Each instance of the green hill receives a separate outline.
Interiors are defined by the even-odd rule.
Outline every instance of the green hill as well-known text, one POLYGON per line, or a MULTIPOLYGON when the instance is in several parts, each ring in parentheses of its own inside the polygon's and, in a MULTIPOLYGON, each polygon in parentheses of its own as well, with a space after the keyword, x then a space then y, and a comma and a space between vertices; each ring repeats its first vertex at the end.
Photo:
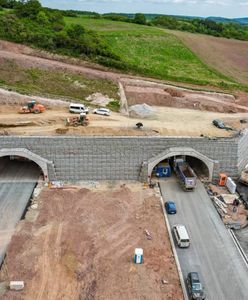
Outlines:
MULTIPOLYGON (((239 88, 239 85, 232 80, 203 64, 198 57, 183 44, 175 35, 167 33, 166 31, 158 28, 129 23, 112 21, 104 19, 97 19, 81 16, 76 18, 70 17, 65 18, 66 24, 80 24, 89 29, 96 31, 107 44, 112 52, 120 58, 122 62, 121 68, 135 74, 139 74, 172 81, 183 82, 187 82, 199 85, 208 85, 226 88, 239 88)), ((106 64, 106 61, 102 63, 106 64)))

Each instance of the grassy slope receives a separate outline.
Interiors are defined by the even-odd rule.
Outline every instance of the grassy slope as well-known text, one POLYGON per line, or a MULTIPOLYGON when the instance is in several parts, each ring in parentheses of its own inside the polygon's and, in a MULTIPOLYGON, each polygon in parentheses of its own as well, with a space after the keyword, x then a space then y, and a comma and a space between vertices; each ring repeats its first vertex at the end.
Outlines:
POLYGON ((0 86, 25 94, 31 94, 46 95, 49 97, 62 97, 76 100, 77 101, 85 102, 85 98, 92 93, 99 92, 112 98, 118 99, 118 87, 113 83, 107 80, 96 79, 98 80, 88 79, 81 75, 77 75, 58 71, 47 71, 39 69, 25 69, 21 68, 14 63, 9 61, 5 61, 0 64, 0 86))
POLYGON ((120 56, 122 60, 126 62, 131 66, 130 71, 135 73, 158 78, 163 79, 181 82, 188 82, 201 85, 208 85, 226 88, 239 88, 239 84, 237 84, 232 80, 212 69, 201 62, 199 58, 184 45, 177 37, 158 28, 120 22, 114 22, 109 20, 99 19, 94 19, 82 16, 77 18, 66 17, 65 19, 68 24, 74 23, 78 23, 90 29, 95 30, 102 36, 109 45, 114 53, 120 56))

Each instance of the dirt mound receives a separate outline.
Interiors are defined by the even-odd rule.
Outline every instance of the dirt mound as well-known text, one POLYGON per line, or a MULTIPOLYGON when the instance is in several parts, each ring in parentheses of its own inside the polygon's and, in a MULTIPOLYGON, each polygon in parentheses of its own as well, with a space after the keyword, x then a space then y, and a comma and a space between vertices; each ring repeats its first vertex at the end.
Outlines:
POLYGON ((131 106, 129 109, 129 114, 131 117, 146 118, 152 117, 155 113, 155 109, 145 103, 141 104, 139 104, 131 106))

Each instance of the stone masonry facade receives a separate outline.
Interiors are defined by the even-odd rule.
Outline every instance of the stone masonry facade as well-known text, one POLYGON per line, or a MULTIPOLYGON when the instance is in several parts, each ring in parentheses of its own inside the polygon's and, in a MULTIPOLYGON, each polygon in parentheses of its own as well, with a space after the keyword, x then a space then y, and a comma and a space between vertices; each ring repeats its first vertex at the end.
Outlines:
POLYGON ((238 177, 241 170, 248 162, 248 135, 246 131, 243 135, 232 138, 224 138, 212 139, 205 137, 133 137, 72 137, 68 136, 50 137, 28 137, 4 136, 0 137, 0 157, 1 155, 1 149, 5 154, 9 151, 10 156, 14 149, 25 149, 27 154, 31 152, 39 165, 39 158, 42 163, 47 162, 47 170, 49 180, 70 181, 74 182, 84 180, 146 180, 140 177, 141 169, 148 161, 164 152, 170 148, 176 149, 191 148, 208 158, 214 162, 213 176, 217 177, 219 172, 226 172, 229 176, 238 177))

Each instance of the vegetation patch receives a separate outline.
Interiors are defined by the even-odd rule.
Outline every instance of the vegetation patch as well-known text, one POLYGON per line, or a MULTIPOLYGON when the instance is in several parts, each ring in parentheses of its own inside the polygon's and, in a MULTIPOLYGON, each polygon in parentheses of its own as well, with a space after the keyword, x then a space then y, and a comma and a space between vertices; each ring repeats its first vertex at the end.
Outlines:
MULTIPOLYGON (((155 24, 166 28, 168 19, 158 17, 147 22, 146 17, 141 14, 136 14, 132 18, 125 16, 120 18, 113 14, 102 16, 93 12, 87 16, 85 12, 63 11, 45 8, 36 0, 26 0, 22 1, 10 0, 0 0, 0 7, 4 8, 0 14, 0 38, 37 47, 56 53, 68 55, 95 62, 111 68, 119 69, 131 74, 140 75, 178 82, 183 82, 206 86, 218 87, 224 90, 241 89, 247 88, 206 65, 174 35, 166 32, 162 29, 154 26, 155 24)), ((210 22, 203 23, 202 21, 192 22, 193 25, 198 23, 200 29, 206 25, 213 30, 219 30, 220 26, 214 25, 210 22)), ((34 81, 41 77, 36 71, 29 71, 29 77, 34 81)), ((32 85, 28 82, 27 87, 23 86, 24 89, 30 89, 32 85)), ((63 90, 62 86, 59 90, 63 90)))
POLYGON ((119 96, 118 95, 118 87, 110 81, 102 79, 88 79, 81 75, 76 75, 74 74, 56 71, 48 71, 35 68, 27 69, 21 68, 12 62, 8 61, 0 62, 0 84, 1 86, 18 92, 24 94, 30 94, 34 95, 37 94, 48 95, 52 97, 61 97, 84 102, 86 97, 96 92, 106 95, 111 98, 116 99, 116 103, 118 103, 119 96))
POLYGON ((124 22, 111 21, 106 19, 98 19, 85 16, 81 16, 76 18, 70 17, 65 18, 66 24, 79 24, 87 28, 97 31, 99 35, 104 39, 108 46, 115 55, 119 57, 121 62, 117 65, 105 58, 98 61, 103 64, 122 69, 135 74, 140 74, 157 78, 179 82, 184 82, 202 85, 209 85, 219 87, 228 90, 244 88, 233 80, 212 69, 200 61, 200 59, 181 42, 175 35, 167 33, 163 30, 156 28, 124 22))

